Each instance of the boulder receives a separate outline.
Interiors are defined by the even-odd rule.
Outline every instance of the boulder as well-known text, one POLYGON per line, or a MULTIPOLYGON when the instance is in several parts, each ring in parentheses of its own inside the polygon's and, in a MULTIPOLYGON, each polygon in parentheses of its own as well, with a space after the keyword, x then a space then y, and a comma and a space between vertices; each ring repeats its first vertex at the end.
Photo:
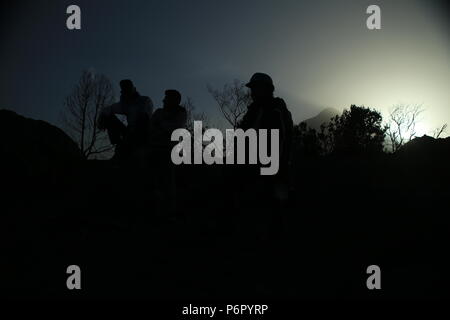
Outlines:
POLYGON ((0 169, 2 173, 7 175, 34 176, 50 175, 59 171, 64 170, 78 164, 83 160, 79 149, 74 141, 65 133, 60 129, 44 121, 30 119, 19 115, 13 111, 0 109, 0 156, 4 165, 0 169))

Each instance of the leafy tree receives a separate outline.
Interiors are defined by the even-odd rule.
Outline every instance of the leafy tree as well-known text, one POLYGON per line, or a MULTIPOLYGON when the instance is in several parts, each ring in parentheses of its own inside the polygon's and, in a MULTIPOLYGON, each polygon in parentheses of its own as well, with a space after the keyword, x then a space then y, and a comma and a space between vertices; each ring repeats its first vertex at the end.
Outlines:
POLYGON ((319 135, 314 128, 308 128, 306 122, 302 122, 294 126, 293 135, 293 143, 292 154, 295 159, 302 157, 313 157, 318 156, 323 153, 323 150, 321 142, 319 138, 319 135))
POLYGON ((337 154, 368 154, 381 153, 383 150, 383 145, 387 128, 382 125, 382 116, 378 111, 362 106, 351 105, 350 110, 344 110, 343 114, 332 119, 326 128, 330 146, 330 152, 337 154))

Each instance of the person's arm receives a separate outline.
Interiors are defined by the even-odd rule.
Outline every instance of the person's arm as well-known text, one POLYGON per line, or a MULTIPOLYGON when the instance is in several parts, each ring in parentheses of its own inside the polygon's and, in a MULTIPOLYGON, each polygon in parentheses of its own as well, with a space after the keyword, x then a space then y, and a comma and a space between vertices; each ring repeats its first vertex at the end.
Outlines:
POLYGON ((105 129, 105 122, 107 118, 115 114, 125 114, 121 103, 120 102, 107 106, 103 107, 99 115, 98 120, 98 126, 101 130, 105 129))
POLYGON ((115 114, 125 114, 124 108, 120 102, 116 103, 115 103, 109 106, 107 106, 102 109, 102 113, 108 116, 115 114))

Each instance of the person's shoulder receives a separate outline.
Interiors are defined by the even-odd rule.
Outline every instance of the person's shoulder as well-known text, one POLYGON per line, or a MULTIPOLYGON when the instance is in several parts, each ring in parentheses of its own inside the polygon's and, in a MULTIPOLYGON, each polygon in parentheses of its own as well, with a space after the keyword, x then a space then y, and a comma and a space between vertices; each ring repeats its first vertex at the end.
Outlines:
POLYGON ((281 110, 282 109, 287 109, 287 106, 285 102, 282 98, 278 97, 274 97, 273 99, 273 103, 275 107, 275 109, 281 110))
POLYGON ((140 102, 147 104, 151 104, 151 105, 153 104, 151 98, 147 96, 140 96, 139 98, 140 102))
POLYGON ((165 111, 161 108, 157 108, 153 113, 153 116, 158 116, 163 115, 161 114, 165 111))
POLYGON ((282 113, 287 115, 291 115, 291 113, 287 107, 286 103, 285 102, 282 98, 276 97, 275 97, 273 101, 274 101, 274 106, 273 110, 279 113, 282 113))
POLYGON ((273 102, 274 107, 271 109, 272 115, 274 120, 278 120, 284 123, 288 123, 292 122, 292 116, 290 111, 289 111, 285 102, 282 98, 276 97, 274 97, 273 102))
POLYGON ((183 113, 187 113, 187 109, 183 106, 179 105, 177 109, 178 112, 183 113))

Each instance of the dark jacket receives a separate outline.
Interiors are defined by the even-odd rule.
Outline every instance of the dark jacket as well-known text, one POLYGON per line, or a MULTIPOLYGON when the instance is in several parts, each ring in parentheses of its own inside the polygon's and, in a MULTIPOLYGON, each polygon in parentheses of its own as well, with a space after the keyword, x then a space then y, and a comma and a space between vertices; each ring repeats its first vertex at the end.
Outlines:
MULTIPOLYGON (((254 102, 249 106, 247 112, 240 123, 239 128, 246 130, 252 128, 256 130, 261 129, 279 129, 279 147, 280 165, 278 173, 274 176, 281 178, 287 178, 288 165, 290 156, 292 140, 293 124, 291 113, 287 108, 283 99, 274 97, 264 103, 257 104, 254 102)), ((270 137, 270 132, 267 136, 270 137)))
POLYGON ((151 144, 155 146, 169 146, 172 144, 171 139, 172 132, 176 129, 186 127, 187 115, 186 108, 179 106, 175 108, 162 108, 158 109, 154 112, 152 117, 150 121, 150 136, 151 144))

